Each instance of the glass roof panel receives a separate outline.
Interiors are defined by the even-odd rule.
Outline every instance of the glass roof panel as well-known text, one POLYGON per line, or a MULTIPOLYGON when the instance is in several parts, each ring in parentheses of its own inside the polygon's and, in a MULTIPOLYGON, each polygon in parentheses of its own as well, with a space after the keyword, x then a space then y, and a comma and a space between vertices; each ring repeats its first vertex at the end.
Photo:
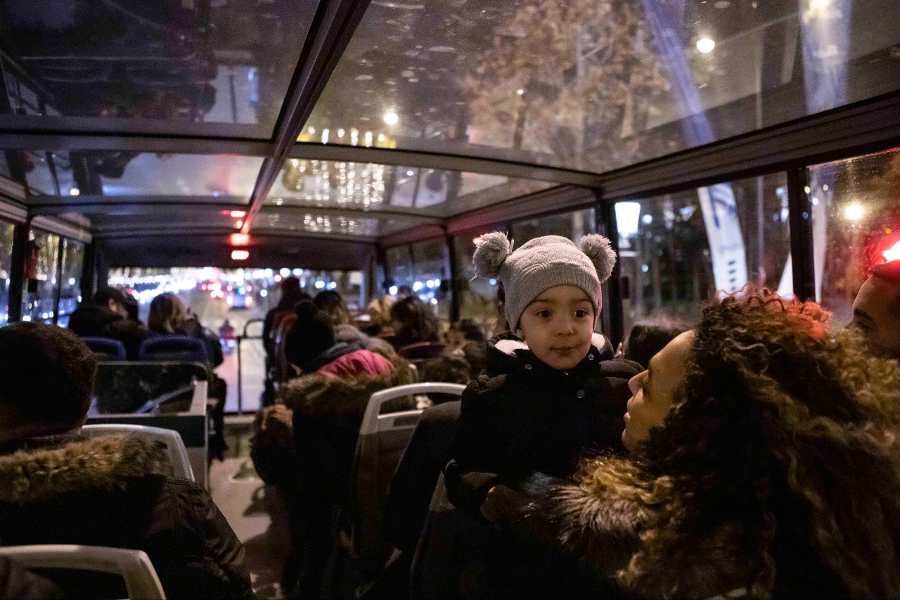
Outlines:
POLYGON ((111 232, 135 229, 156 228, 169 230, 184 227, 193 229, 226 228, 236 231, 235 222, 227 210, 219 210, 208 207, 186 206, 167 207, 166 210, 144 210, 140 207, 130 207, 121 205, 110 207, 102 213, 93 213, 89 215, 90 224, 100 232, 111 232))
POLYGON ((284 0, 255 3, 251 11, 243 2, 232 0, 167 2, 70 0, 66 2, 33 2, 29 0, 6 0, 0 4, 0 34, 3 40, 2 62, 8 102, 0 97, 0 122, 11 123, 32 120, 47 126, 96 130, 99 123, 118 131, 212 135, 267 138, 271 135, 317 4, 314 0, 284 0))
POLYGON ((686 0, 675 2, 620 0, 419 0, 415 2, 372 2, 298 141, 461 153, 603 172, 900 89, 900 63, 897 59, 900 19, 883 17, 897 12, 896 0, 686 0))
POLYGON ((381 211, 447 217, 552 187, 552 183, 476 173, 412 167, 399 167, 376 164, 298 159, 289 159, 270 192, 266 205, 278 206, 326 207, 368 211, 381 211))
POLYGON ((252 225, 252 233, 262 234, 277 231, 293 233, 307 233, 374 238, 410 228, 420 224, 421 220, 407 216, 359 214, 349 213, 337 214, 320 211, 291 209, 291 210, 266 209, 255 216, 252 225))
POLYGON ((68 201, 80 196, 119 198, 144 198, 149 201, 161 196, 188 198, 197 201, 248 203, 262 164, 263 158, 229 155, 166 154, 102 151, 73 151, 69 152, 26 152, 26 179, 32 195, 30 200, 36 203, 68 201))

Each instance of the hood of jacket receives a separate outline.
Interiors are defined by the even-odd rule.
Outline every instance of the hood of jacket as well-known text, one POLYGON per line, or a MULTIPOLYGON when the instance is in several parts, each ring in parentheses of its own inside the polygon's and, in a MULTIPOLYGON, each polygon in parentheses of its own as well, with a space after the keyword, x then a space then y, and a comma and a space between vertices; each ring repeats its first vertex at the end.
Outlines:
POLYGON ((367 402, 372 393, 384 389, 414 382, 413 372, 408 363, 401 358, 393 361, 394 369, 390 373, 375 377, 362 375, 354 378, 341 378, 313 373, 296 378, 285 384, 279 391, 279 398, 290 409, 296 413, 312 417, 344 417, 361 419, 367 402))
POLYGON ((106 494, 125 491, 132 482, 154 477, 164 477, 173 474, 165 445, 131 436, 111 435, 92 438, 79 438, 57 445, 22 449, 0 456, 0 499, 0 504, 19 506, 52 502, 65 495, 91 493, 106 494))

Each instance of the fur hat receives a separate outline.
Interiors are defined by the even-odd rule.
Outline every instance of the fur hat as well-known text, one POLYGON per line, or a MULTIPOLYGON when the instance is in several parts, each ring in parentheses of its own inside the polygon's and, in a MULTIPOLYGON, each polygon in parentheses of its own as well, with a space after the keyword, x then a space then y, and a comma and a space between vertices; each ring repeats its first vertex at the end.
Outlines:
POLYGON ((295 310, 297 318, 285 340, 285 354, 289 361, 306 371, 306 366, 323 353, 335 345, 336 341, 334 329, 330 316, 316 307, 311 301, 302 301, 296 305, 295 310))
POLYGON ((510 328, 515 330, 525 309, 536 297, 549 288, 562 285, 573 285, 583 290, 591 301, 598 316, 602 306, 601 283, 610 277, 616 258, 607 238, 597 234, 583 236, 579 246, 564 237, 553 235, 532 239, 514 251, 510 240, 501 232, 492 232, 476 238, 474 242, 476 247, 473 260, 477 277, 499 277, 505 291, 505 313, 510 328))

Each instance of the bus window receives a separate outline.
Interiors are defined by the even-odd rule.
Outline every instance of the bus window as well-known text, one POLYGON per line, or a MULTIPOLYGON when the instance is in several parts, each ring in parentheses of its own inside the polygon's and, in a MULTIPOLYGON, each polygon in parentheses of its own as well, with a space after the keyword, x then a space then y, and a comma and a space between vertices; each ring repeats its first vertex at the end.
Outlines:
POLYGON ((846 324, 852 316, 852 303, 872 261, 869 253, 882 237, 900 230, 900 148, 884 152, 813 166, 808 171, 808 191, 812 212, 816 299, 832 312, 836 324, 846 324))
POLYGON ((62 261, 62 271, 60 279, 61 290, 60 294, 58 324, 63 327, 67 326, 69 315, 74 311, 81 299, 81 291, 80 287, 85 248, 84 244, 70 239, 64 239, 62 249, 63 254, 62 261))
POLYGON ((640 319, 666 317, 690 322, 699 317, 703 301, 715 290, 734 292, 751 283, 768 287, 789 295, 793 294, 786 178, 783 172, 633 201, 618 202, 616 208, 621 276, 630 288, 623 291, 625 332, 640 319))
POLYGON ((401 289, 405 287, 411 290, 413 285, 413 277, 412 258, 409 247, 404 245, 386 249, 386 262, 388 278, 397 289, 393 289, 389 290, 392 295, 396 295, 401 289))
POLYGON ((48 323, 53 322, 56 312, 56 299, 59 287, 58 254, 61 238, 57 235, 33 230, 30 235, 31 241, 38 247, 37 254, 36 270, 33 282, 29 282, 28 288, 23 298, 24 305, 23 314, 23 320, 40 321, 48 323))
POLYGON ((443 238, 438 238, 412 245, 414 280, 412 286, 413 291, 425 302, 434 307, 439 318, 443 320, 450 320, 450 289, 447 281, 446 264, 446 245, 443 238))
POLYGON ((498 279, 476 278, 472 262, 474 251, 474 239, 483 234, 491 231, 504 230, 505 226, 500 225, 461 233, 453 238, 456 278, 456 288, 459 294, 459 304, 460 318, 466 318, 473 319, 483 324, 485 328, 489 333, 495 330, 497 314, 496 304, 498 279))
POLYGON ((14 231, 14 226, 10 223, 0 221, 0 327, 8 322, 8 307, 11 263, 11 259, 14 231))

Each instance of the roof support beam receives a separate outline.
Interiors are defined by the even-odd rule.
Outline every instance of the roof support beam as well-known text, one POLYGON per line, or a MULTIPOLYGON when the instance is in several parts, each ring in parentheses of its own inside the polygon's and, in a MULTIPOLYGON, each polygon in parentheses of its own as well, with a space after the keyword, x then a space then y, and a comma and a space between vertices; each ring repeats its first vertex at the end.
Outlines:
POLYGON ((230 154, 249 156, 267 156, 271 154, 273 146, 271 141, 223 137, 219 138, 190 136, 166 137, 158 135, 149 135, 110 133, 86 133, 43 131, 35 131, 0 127, 0 148, 6 148, 37 151, 124 151, 130 152, 172 154, 200 154, 207 155, 230 154))
POLYGON ((250 231, 254 215, 260 210, 273 184, 289 155, 302 128, 312 112, 316 103, 368 6, 371 0, 320 0, 319 4, 287 96, 275 128, 274 147, 270 157, 265 160, 255 186, 248 214, 245 220, 243 233, 250 231))

